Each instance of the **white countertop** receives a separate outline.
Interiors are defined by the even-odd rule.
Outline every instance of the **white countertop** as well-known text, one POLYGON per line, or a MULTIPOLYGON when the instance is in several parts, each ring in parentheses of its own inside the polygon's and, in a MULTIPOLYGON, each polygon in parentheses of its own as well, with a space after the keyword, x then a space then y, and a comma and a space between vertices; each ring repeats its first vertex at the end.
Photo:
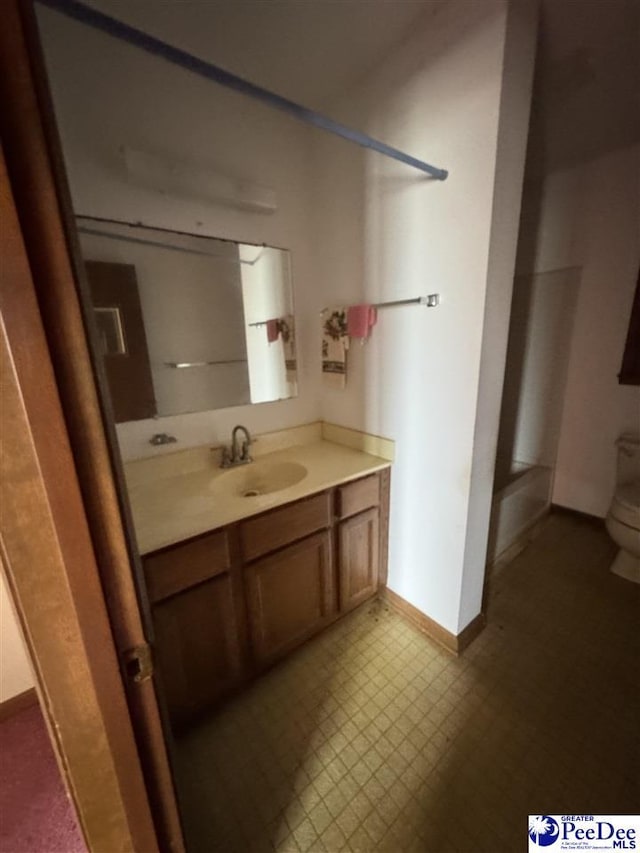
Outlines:
POLYGON ((272 493, 249 497, 242 496, 232 489, 226 490, 226 480, 221 480, 228 472, 218 467, 216 455, 205 449, 174 454, 175 464, 165 464, 155 470, 158 476, 150 476, 149 460, 141 461, 147 468, 142 476, 140 463, 127 463, 125 467, 130 501, 139 551, 145 554, 239 520, 389 467, 389 460, 326 440, 320 440, 262 455, 257 461, 241 468, 249 474, 253 463, 257 466, 283 462, 303 465, 307 470, 306 476, 296 484, 272 493))

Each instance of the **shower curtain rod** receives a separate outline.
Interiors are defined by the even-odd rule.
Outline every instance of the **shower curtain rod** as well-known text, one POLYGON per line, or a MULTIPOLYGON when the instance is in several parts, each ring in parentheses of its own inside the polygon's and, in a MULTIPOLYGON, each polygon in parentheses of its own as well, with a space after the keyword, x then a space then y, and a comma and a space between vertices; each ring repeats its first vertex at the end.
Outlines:
POLYGON ((105 14, 74 0, 37 0, 40 4, 51 8, 107 34, 144 50, 205 78, 285 112, 297 119, 339 136, 362 147, 375 151, 419 170, 438 180, 446 180, 448 171, 429 164, 358 131, 341 124, 324 115, 250 82, 220 67, 208 62, 105 14))

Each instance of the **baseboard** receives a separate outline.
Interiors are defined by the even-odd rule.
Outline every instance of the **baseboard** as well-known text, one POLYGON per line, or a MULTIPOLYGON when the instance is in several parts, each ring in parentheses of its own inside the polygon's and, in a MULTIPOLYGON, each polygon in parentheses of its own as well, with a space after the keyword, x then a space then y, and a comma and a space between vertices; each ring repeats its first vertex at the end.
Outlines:
POLYGON ((460 634, 455 635, 444 628, 413 605, 387 587, 380 589, 380 597, 416 627, 449 652, 458 655, 467 647, 484 628, 485 620, 483 613, 478 614, 460 634))
POLYGON ((603 527, 606 519, 582 511, 552 503, 550 509, 552 513, 571 516, 577 519, 588 522, 596 526, 603 527))
POLYGON ((31 688, 0 703, 0 722, 3 722, 16 714, 38 703, 37 694, 35 688, 31 688))
POLYGON ((459 654, 463 652, 482 631, 486 624, 484 612, 480 612, 463 630, 461 633, 455 636, 457 647, 456 653, 459 654))

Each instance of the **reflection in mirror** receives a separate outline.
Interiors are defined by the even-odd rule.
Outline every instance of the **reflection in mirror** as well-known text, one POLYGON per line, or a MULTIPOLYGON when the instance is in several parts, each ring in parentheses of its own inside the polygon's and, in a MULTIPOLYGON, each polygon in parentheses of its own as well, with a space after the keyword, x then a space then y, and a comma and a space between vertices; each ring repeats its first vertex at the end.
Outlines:
POLYGON ((83 217, 78 217, 77 224, 99 341, 104 360, 116 423, 290 398, 297 394, 297 367, 289 252, 279 249, 83 217))

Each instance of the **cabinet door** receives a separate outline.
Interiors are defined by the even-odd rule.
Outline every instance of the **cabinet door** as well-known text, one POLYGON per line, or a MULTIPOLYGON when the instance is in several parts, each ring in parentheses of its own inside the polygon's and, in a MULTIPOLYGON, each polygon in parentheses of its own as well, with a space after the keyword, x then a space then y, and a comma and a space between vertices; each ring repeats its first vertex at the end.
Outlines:
POLYGON ((156 637, 156 656, 172 723, 180 726, 215 705, 216 701, 231 687, 241 680, 242 672, 238 625, 235 614, 231 575, 223 574, 164 600, 156 605, 153 613, 156 637))
POLYGON ((261 559, 245 568, 245 578, 249 609, 250 631, 254 653, 258 663, 266 663, 291 649, 323 627, 334 614, 334 599, 330 539, 328 531, 309 537, 266 558, 261 559))
POLYGON ((379 568, 379 510, 374 508, 355 516, 339 525, 339 571, 340 605, 341 611, 348 611, 375 594, 378 586, 379 568))

